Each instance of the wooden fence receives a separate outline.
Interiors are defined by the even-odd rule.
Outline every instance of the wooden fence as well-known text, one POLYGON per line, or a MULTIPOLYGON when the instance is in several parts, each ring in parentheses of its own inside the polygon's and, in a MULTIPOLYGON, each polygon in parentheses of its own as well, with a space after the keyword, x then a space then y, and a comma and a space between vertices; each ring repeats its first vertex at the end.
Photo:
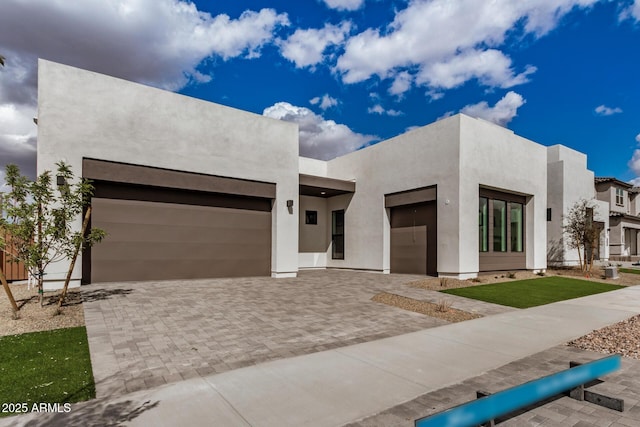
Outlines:
MULTIPOLYGON (((7 253, 1 250, 0 251, 0 266, 6 277, 7 281, 11 281, 28 280, 28 274, 26 268, 23 264, 19 262, 15 262, 11 256, 7 253)), ((10 248, 11 240, 9 235, 6 232, 3 236, 7 246, 10 248)))

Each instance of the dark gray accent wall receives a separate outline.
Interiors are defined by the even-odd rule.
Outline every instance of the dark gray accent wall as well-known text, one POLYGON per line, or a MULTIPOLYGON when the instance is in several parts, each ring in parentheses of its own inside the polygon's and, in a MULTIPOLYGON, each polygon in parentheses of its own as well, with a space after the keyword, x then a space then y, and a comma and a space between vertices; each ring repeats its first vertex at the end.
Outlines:
POLYGON ((437 192, 436 186, 431 186, 389 194, 385 195, 385 207, 389 208, 399 206, 427 202, 436 200, 437 192))
POLYGON ((349 193, 354 193, 356 188, 356 183, 353 181, 348 181, 302 174, 299 174, 299 191, 300 195, 319 197, 326 198, 349 193))
POLYGON ((218 193, 246 196, 250 197, 275 198, 276 190, 276 184, 234 178, 180 171, 131 164, 84 158, 83 163, 83 177, 88 179, 149 186, 218 193))

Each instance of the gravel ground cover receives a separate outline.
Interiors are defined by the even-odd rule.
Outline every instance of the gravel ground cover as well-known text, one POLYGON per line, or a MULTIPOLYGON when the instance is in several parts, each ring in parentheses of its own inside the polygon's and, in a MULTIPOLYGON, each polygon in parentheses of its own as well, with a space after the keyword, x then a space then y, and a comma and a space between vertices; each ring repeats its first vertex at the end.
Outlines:
POLYGON ((372 301, 382 303, 396 307, 452 322, 459 322, 478 318, 483 316, 452 308, 446 303, 444 298, 442 303, 435 304, 385 292, 381 292, 373 297, 372 301))
POLYGON ((40 307, 37 291, 33 288, 28 289, 26 284, 11 284, 11 289, 14 297, 20 309, 18 319, 13 318, 12 310, 4 290, 0 288, 0 336, 14 335, 29 332, 33 332, 80 326, 84 326, 84 315, 80 293, 78 289, 72 289, 68 292, 65 304, 63 305, 61 314, 56 314, 59 292, 46 292, 44 300, 44 307, 40 307))
POLYGON ((620 354, 625 357, 640 359, 640 315, 636 315, 628 319, 613 325, 592 332, 586 335, 568 343, 570 346, 585 350, 589 350, 609 354, 620 354))

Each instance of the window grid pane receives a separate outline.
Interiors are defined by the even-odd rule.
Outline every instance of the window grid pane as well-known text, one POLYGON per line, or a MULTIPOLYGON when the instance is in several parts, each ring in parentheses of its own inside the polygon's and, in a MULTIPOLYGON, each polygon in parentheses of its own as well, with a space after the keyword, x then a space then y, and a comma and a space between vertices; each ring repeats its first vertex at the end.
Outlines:
POLYGON ((484 197, 480 197, 479 206, 479 250, 482 252, 487 252, 489 248, 488 247, 488 231, 489 227, 488 214, 488 199, 484 197))
POLYGON ((512 202, 510 205, 510 222, 511 244, 511 252, 523 252, 523 205, 521 204, 512 202))
POLYGON ((506 219, 506 202, 499 200, 493 200, 493 252, 507 252, 506 219))

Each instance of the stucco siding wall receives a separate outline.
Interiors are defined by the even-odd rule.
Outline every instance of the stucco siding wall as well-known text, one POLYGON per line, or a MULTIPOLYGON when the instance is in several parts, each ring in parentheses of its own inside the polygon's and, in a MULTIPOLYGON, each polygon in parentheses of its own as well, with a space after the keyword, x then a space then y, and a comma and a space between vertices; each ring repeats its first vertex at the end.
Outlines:
POLYGON ((327 208, 328 204, 327 199, 323 198, 306 196, 300 196, 300 205, 299 222, 300 226, 299 233, 299 268, 324 268, 327 264, 327 256, 330 239, 330 222, 331 218, 327 208), (306 210, 317 211, 317 224, 305 224, 305 214, 306 210))
MULTIPOLYGON (((273 225, 272 244, 272 269, 274 274, 295 272, 297 268, 298 216, 298 130, 297 125, 263 117, 258 115, 51 62, 39 60, 38 156, 38 172, 55 169, 55 162, 63 160, 70 164, 77 175, 81 173, 82 158, 86 157, 223 176, 276 183, 276 199, 272 214, 273 225), (294 199, 294 212, 289 214, 286 204, 287 199, 294 199)), ((79 278, 81 263, 79 259, 73 278, 79 278)))
POLYGON ((344 156, 328 161, 328 176, 344 180, 356 179, 358 189, 349 201, 345 216, 345 261, 328 260, 329 265, 376 270, 388 272, 390 267, 389 254, 389 215, 384 206, 384 195, 437 184, 438 236, 438 271, 455 271, 459 268, 458 255, 458 240, 459 116, 454 116, 344 156))
POLYGON ((547 156, 546 147, 516 135, 512 131, 482 120, 461 115, 460 182, 460 200, 465 201, 460 210, 460 266, 462 271, 477 271, 479 256, 478 216, 479 188, 481 186, 530 196, 525 207, 526 225, 525 243, 526 253, 526 268, 534 270, 546 269, 546 258, 547 156))
POLYGON ((564 162, 560 161, 554 161, 547 164, 547 208, 551 208, 551 221, 547 221, 547 260, 550 265, 563 265, 565 258, 567 249, 563 233, 564 209, 563 196, 564 198, 564 162))
POLYGON ((579 265, 579 258, 577 250, 568 247, 563 234, 563 228, 566 224, 566 217, 573 206, 581 200, 585 200, 595 207, 594 216, 600 218, 604 215, 607 216, 606 224, 608 224, 608 211, 604 214, 600 211, 603 205, 597 201, 594 185, 594 173, 587 169, 587 162, 586 155, 561 145, 556 145, 548 148, 549 194, 549 201, 560 208, 560 217, 553 217, 553 226, 549 226, 550 233, 548 237, 549 250, 563 251, 560 259, 552 258, 548 261, 556 263, 556 259, 560 265, 579 265), (559 240, 563 240, 563 244, 557 248, 553 245, 559 240), (551 172, 555 169, 559 169, 561 173, 554 173, 551 180, 551 172))
POLYGON ((299 173, 302 174, 325 177, 327 176, 327 163, 326 161, 303 157, 299 157, 299 173))

